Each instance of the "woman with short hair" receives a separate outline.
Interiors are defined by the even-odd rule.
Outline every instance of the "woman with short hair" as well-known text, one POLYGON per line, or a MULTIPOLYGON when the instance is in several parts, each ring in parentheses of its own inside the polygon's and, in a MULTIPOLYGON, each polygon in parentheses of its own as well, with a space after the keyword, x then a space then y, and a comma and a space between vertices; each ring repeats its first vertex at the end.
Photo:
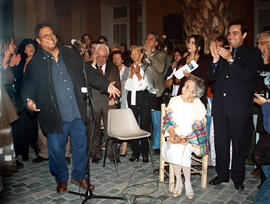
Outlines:
POLYGON ((180 96, 172 97, 168 105, 166 114, 164 118, 163 129, 163 133, 167 140, 162 149, 162 155, 166 162, 172 163, 174 175, 176 176, 176 183, 173 196, 176 197, 180 195, 183 187, 181 179, 181 169, 184 171, 186 196, 188 199, 192 199, 194 195, 190 180, 191 160, 191 155, 193 151, 196 154, 206 154, 206 152, 200 152, 192 143, 188 138, 193 138, 199 133, 204 136, 204 144, 207 148, 206 129, 206 110, 204 105, 199 98, 204 94, 205 85, 203 80, 195 76, 191 76, 186 79, 180 96))

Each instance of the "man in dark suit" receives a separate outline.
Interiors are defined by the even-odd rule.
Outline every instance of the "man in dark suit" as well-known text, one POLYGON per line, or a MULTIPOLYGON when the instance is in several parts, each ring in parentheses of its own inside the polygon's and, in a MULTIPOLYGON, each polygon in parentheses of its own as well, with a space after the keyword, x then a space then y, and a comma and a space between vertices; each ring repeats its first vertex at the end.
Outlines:
MULTIPOLYGON (((38 112, 38 116, 41 128, 46 133, 48 141, 49 161, 50 170, 57 183, 57 193, 64 193, 67 189, 67 183, 69 175, 65 157, 65 150, 66 142, 69 132, 71 137, 73 169, 71 175, 71 183, 72 182, 84 188, 88 188, 88 184, 84 176, 86 167, 87 157, 86 151, 87 147, 87 141, 86 132, 84 124, 86 120, 86 103, 84 95, 80 90, 85 86, 82 71, 82 60, 79 54, 70 48, 58 46, 55 33, 49 24, 40 24, 35 29, 36 40, 40 44, 41 48, 30 61, 27 67, 24 77, 21 91, 22 97, 29 110, 38 112)), ((112 83, 110 83, 95 70, 89 68, 86 73, 90 84, 88 84, 96 87, 103 91, 107 91, 111 95, 120 94, 112 83)), ((92 190, 94 186, 90 184, 92 190)))
POLYGON ((212 108, 212 112, 214 120, 215 142, 216 158, 216 168, 217 176, 208 183, 212 185, 217 185, 223 182, 228 182, 230 177, 234 183, 235 188, 238 190, 244 190, 245 166, 245 159, 248 153, 249 139, 251 135, 250 126, 250 118, 252 115, 252 107, 253 91, 256 71, 260 65, 260 54, 259 49, 247 47, 244 43, 244 41, 247 36, 247 28, 243 21, 235 21, 229 25, 227 38, 230 46, 229 50, 217 46, 216 43, 212 42, 210 48, 213 61, 209 68, 208 73, 209 80, 215 81, 213 103, 212 108), (230 141, 232 141, 233 150, 231 172, 229 169, 230 155, 229 151, 230 147, 230 141))
MULTIPOLYGON (((107 92, 101 92, 97 90, 93 89, 92 91, 92 95, 96 117, 94 134, 92 141, 91 152, 92 162, 97 164, 102 157, 102 148, 101 150, 102 143, 101 124, 101 120, 103 121, 104 131, 104 139, 106 142, 107 136, 107 124, 108 110, 117 107, 116 100, 110 97, 107 92)), ((117 66, 112 63, 108 60, 109 53, 109 49, 107 45, 103 44, 98 44, 95 49, 93 56, 92 67, 89 69, 97 69, 102 77, 102 74, 109 81, 115 81, 115 86, 120 89, 120 77, 119 72, 117 66)), ((113 162, 113 157, 111 147, 111 141, 109 141, 108 148, 108 158, 113 162)), ((117 162, 120 162, 119 146, 120 145, 115 145, 115 149, 117 162)), ((90 127, 92 127, 92 119, 90 119, 90 127)))

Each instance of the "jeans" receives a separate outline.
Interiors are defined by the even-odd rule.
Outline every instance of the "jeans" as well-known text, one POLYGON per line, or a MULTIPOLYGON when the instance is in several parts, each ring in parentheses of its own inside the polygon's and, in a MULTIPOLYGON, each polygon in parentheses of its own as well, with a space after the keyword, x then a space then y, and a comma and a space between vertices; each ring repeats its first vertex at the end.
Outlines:
POLYGON ((66 147, 66 143, 69 132, 70 133, 72 149, 72 157, 73 169, 71 174, 73 179, 82 180, 86 169, 87 155, 86 151, 87 147, 87 141, 86 130, 84 124, 80 118, 71 122, 65 122, 63 126, 62 125, 63 134, 47 134, 48 142, 49 161, 50 171, 53 176, 54 176, 57 183, 62 182, 67 182, 69 177, 68 170, 65 157, 66 147))
POLYGON ((266 177, 266 179, 256 194, 254 199, 255 203, 256 204, 266 204, 270 203, 270 165, 262 165, 261 167, 266 177))
POLYGON ((158 149, 160 149, 160 137, 161 121, 161 111, 157 110, 155 110, 151 112, 151 114, 153 125, 154 130, 153 135, 153 143, 154 141, 153 147, 152 145, 153 150, 158 149))

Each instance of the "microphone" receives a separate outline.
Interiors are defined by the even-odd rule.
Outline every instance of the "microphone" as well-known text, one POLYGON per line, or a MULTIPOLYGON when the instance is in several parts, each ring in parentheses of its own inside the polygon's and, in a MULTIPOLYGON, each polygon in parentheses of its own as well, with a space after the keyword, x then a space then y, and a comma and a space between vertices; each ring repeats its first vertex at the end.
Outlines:
POLYGON ((80 40, 72 39, 71 42, 72 46, 73 45, 78 49, 82 48, 81 47, 81 43, 82 44, 80 40))

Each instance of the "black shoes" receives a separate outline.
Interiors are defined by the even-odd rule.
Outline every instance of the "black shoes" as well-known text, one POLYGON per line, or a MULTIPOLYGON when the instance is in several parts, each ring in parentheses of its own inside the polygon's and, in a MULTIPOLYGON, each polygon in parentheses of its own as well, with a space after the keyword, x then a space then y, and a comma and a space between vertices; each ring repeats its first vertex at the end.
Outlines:
POLYGON ((243 183, 241 182, 234 182, 234 186, 236 190, 244 190, 244 188, 245 188, 243 183))
POLYGON ((222 183, 228 183, 229 181, 229 179, 221 179, 216 176, 215 178, 209 181, 209 184, 212 185, 218 185, 222 183))
POLYGON ((32 163, 40 163, 46 160, 49 160, 40 156, 37 156, 36 158, 32 160, 32 163))
MULTIPOLYGON (((113 157, 109 157, 110 162, 114 163, 114 158, 113 157)), ((121 160, 118 158, 116 158, 116 163, 121 163, 121 160)))
POLYGON ((155 149, 154 151, 154 155, 160 155, 160 149, 155 149))
POLYGON ((143 163, 148 163, 149 161, 147 156, 145 157, 143 157, 143 163))
POLYGON ((29 161, 29 157, 28 154, 22 154, 22 161, 29 161))
POLYGON ((17 170, 18 169, 24 168, 24 164, 23 163, 16 159, 17 170))
POLYGON ((132 156, 129 160, 129 161, 133 162, 136 161, 134 160, 139 161, 139 156, 132 156))
POLYGON ((99 159, 95 157, 92 158, 92 163, 94 163, 98 164, 100 160, 101 159, 99 159))

